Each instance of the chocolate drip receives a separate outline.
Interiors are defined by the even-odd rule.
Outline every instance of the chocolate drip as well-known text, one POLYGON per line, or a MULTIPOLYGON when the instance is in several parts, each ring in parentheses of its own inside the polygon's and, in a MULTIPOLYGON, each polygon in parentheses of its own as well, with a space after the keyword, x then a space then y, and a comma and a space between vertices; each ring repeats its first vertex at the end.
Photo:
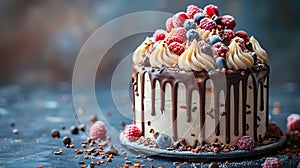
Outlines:
POLYGON ((266 128, 268 128, 269 122, 269 76, 267 75, 265 80, 267 81, 266 88, 265 86, 266 90, 266 95, 267 93, 266 98, 266 113, 265 116, 266 114, 266 119, 265 124, 266 122, 266 128))
MULTIPOLYGON (((192 121, 191 115, 192 109, 192 94, 194 90, 198 91, 199 96, 200 114, 200 143, 204 145, 205 135, 205 131, 204 127, 206 110, 205 112, 206 83, 207 79, 211 79, 214 86, 214 95, 213 93, 215 116, 215 122, 216 126, 215 131, 215 136, 220 136, 220 126, 219 122, 220 118, 220 107, 222 106, 220 103, 220 95, 222 91, 224 91, 225 99, 225 112, 221 112, 225 114, 225 135, 226 143, 229 144, 231 139, 230 135, 231 129, 234 133, 235 136, 244 135, 249 128, 246 123, 247 117, 247 104, 248 77, 252 78, 253 86, 249 91, 253 91, 253 98, 254 106, 252 114, 253 116, 253 129, 255 142, 257 139, 257 114, 258 96, 262 96, 260 100, 262 100, 260 110, 266 110, 266 125, 268 122, 268 106, 264 107, 264 88, 266 88, 267 97, 266 101, 268 102, 268 91, 269 67, 265 65, 260 65, 249 70, 243 71, 237 71, 229 70, 225 73, 217 71, 208 72, 204 71, 200 72, 188 71, 184 71, 173 68, 167 68, 162 71, 162 70, 151 68, 145 68, 133 67, 133 72, 132 85, 133 95, 138 95, 138 74, 142 74, 140 83, 141 85, 141 105, 142 131, 144 135, 145 126, 144 117, 144 107, 145 73, 149 74, 151 86, 151 115, 154 116, 156 115, 155 109, 156 81, 158 81, 160 86, 160 98, 161 112, 165 113, 165 98, 166 84, 169 83, 171 87, 172 105, 172 136, 174 141, 178 140, 177 120, 178 96, 179 83, 184 84, 186 91, 186 113, 187 123, 192 121), (234 96, 234 111, 231 111, 231 97, 234 96), (261 85, 260 95, 258 95, 258 86, 261 85), (242 118, 242 126, 239 125, 239 119, 242 118), (231 96, 231 85, 233 88, 234 92, 231 96), (231 122, 233 122, 234 128, 233 130, 231 128, 231 122), (234 115, 233 120, 235 121, 231 121, 231 115, 234 115), (266 86, 263 85, 265 80, 267 80, 266 86), (240 105, 239 99, 243 99, 240 105), (241 126, 242 133, 239 132, 241 126), (240 82, 242 86, 240 91, 240 82)), ((133 99, 133 111, 136 113, 135 104, 135 96, 133 99)), ((136 123, 136 114, 134 115, 134 123, 136 123)))
POLYGON ((260 86, 260 111, 263 111, 264 109, 264 82, 262 81, 261 80, 265 80, 263 79, 260 80, 259 84, 260 86))

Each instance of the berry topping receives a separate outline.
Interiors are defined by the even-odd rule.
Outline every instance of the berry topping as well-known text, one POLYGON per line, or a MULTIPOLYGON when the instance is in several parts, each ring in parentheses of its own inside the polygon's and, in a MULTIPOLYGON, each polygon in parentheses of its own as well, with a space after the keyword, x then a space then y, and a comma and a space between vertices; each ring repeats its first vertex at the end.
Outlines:
POLYGON ((215 15, 219 16, 219 10, 217 6, 212 4, 209 5, 208 5, 204 8, 204 12, 210 17, 213 17, 211 16, 215 15))
POLYGON ((280 159, 273 157, 268 157, 262 165, 262 168, 282 168, 282 164, 280 160, 280 159))
POLYGON ((201 51, 206 54, 210 56, 214 56, 216 54, 215 50, 212 49, 211 45, 207 44, 209 43, 204 43, 204 44, 199 47, 201 47, 201 51))
POLYGON ((229 45, 231 41, 234 37, 235 36, 234 32, 230 29, 225 29, 224 31, 223 29, 222 36, 223 42, 224 44, 229 45))
POLYGON ((296 114, 290 114, 287 119, 287 126, 288 130, 293 130, 300 129, 300 115, 296 114))
POLYGON ((227 66, 226 61, 224 57, 217 57, 214 64, 217 69, 222 70, 223 68, 228 69, 227 66))
POLYGON ((104 137, 105 137, 106 132, 107 132, 105 124, 101 121, 96 121, 90 128, 90 135, 93 139, 97 140, 95 139, 100 139, 104 137))
POLYGON ((245 42, 249 42, 249 38, 248 34, 244 31, 242 30, 240 30, 236 32, 235 35, 244 39, 245 42))
POLYGON ((221 17, 221 22, 224 27, 230 29, 234 29, 235 25, 236 27, 236 22, 233 16, 229 15, 225 15, 221 17))
POLYGON ((192 17, 193 19, 195 14, 200 12, 203 13, 203 10, 195 5, 189 5, 187 8, 186 13, 188 17, 192 19, 192 17))
POLYGON ((224 43, 220 42, 217 42, 219 43, 216 43, 212 46, 215 51, 216 51, 219 56, 225 56, 226 52, 229 50, 228 45, 227 47, 224 43))
POLYGON ((173 29, 174 30, 173 35, 173 36, 177 36, 177 37, 181 38, 182 41, 185 41, 186 40, 186 36, 187 30, 185 28, 181 27, 178 27, 173 29))
POLYGON ((181 44, 183 43, 183 41, 180 37, 176 36, 168 36, 165 41, 167 44, 168 45, 172 43, 173 42, 177 42, 181 44))
POLYGON ((209 37, 209 42, 212 46, 213 45, 218 42, 221 42, 222 40, 220 36, 218 35, 213 35, 209 37))
POLYGON ((166 31, 161 29, 157 29, 154 33, 153 36, 155 40, 155 41, 164 40, 165 36, 167 32, 166 31))
POLYGON ((244 51, 245 48, 245 43, 244 39, 239 37, 236 37, 232 39, 231 42, 234 40, 234 42, 235 40, 244 51))
POLYGON ((173 27, 174 29, 173 22, 172 16, 170 19, 169 17, 166 21, 166 28, 167 32, 170 32, 172 29, 173 27))
POLYGON ((205 16, 203 13, 196 13, 194 16, 194 20, 197 24, 198 25, 199 25, 201 20, 206 17, 205 16))
POLYGON ((238 141, 238 145, 239 149, 244 150, 249 150, 254 148, 254 141, 252 137, 248 136, 244 136, 238 141))
POLYGON ((268 126, 268 130, 266 132, 265 137, 270 138, 270 137, 273 138, 280 138, 283 134, 281 130, 277 124, 275 123, 270 123, 268 126))
POLYGON ((199 33, 194 29, 189 29, 191 30, 188 30, 186 34, 186 38, 190 41, 193 41, 194 39, 198 41, 199 37, 199 33))
POLYGON ((189 18, 184 12, 179 12, 175 14, 172 18, 173 22, 173 26, 176 27, 183 27, 184 21, 189 18))
POLYGON ((171 146, 172 142, 172 141, 171 137, 165 134, 161 134, 157 137, 156 142, 159 148, 164 149, 165 149, 171 146))
POLYGON ((211 30, 215 28, 216 28, 217 25, 215 21, 209 18, 205 18, 201 20, 200 23, 200 28, 207 30, 211 30))
POLYGON ((172 42, 172 43, 169 44, 171 45, 168 45, 169 50, 174 53, 178 55, 181 55, 184 51, 184 46, 180 43, 176 42, 172 42))
POLYGON ((188 19, 186 20, 185 20, 184 24, 184 28, 187 30, 192 29, 196 29, 196 24, 193 19, 188 19))
POLYGON ((139 139, 141 135, 141 132, 139 128, 135 125, 129 125, 125 130, 124 132, 126 137, 127 137, 129 141, 135 141, 139 139))

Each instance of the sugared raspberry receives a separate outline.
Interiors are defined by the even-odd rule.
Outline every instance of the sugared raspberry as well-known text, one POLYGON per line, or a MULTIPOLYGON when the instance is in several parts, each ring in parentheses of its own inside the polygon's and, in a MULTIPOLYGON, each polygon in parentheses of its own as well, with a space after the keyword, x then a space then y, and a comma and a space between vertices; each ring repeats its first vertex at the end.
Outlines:
POLYGON ((254 141, 252 137, 248 136, 244 136, 238 141, 238 145, 239 149, 244 150, 249 150, 254 148, 254 141))
POLYGON ((300 129, 300 115, 296 114, 290 114, 287 119, 287 129, 290 130, 295 130, 300 129))
POLYGON ((90 136, 95 139, 100 139, 104 137, 105 137, 106 132, 107 132, 105 124, 101 121, 96 121, 90 128, 90 136))
POLYGON ((234 29, 235 25, 236 27, 236 22, 233 16, 229 15, 225 15, 221 17, 221 22, 223 27, 224 26, 226 28, 230 29, 234 29))
POLYGON ((203 10, 197 6, 195 5, 190 5, 187 7, 186 14, 190 19, 193 19, 195 14, 198 13, 203 13, 203 10))
POLYGON ((124 132, 126 137, 127 137, 129 141, 135 141, 139 139, 141 135, 141 132, 139 128, 135 125, 129 125, 125 130, 124 132))
POLYGON ((154 33, 153 36, 155 40, 155 41, 164 40, 165 38, 165 36, 167 32, 166 31, 161 29, 157 29, 154 33))
POLYGON ((273 157, 268 157, 262 165, 262 168, 282 168, 282 164, 280 160, 280 159, 273 157))
POLYGON ((235 35, 233 31, 234 30, 228 29, 224 29, 226 30, 223 30, 222 36, 223 42, 224 44, 229 45, 231 41, 234 37, 235 35))
POLYGON ((243 38, 246 43, 249 42, 249 38, 248 34, 244 31, 242 30, 240 30, 236 32, 235 35, 239 37, 243 38))
POLYGON ((182 41, 185 41, 186 40, 186 36, 187 30, 185 28, 181 27, 178 27, 173 29, 174 33, 173 31, 173 36, 177 36, 177 37, 181 38, 182 41))
POLYGON ((184 52, 184 48, 183 45, 177 42, 174 42, 170 43, 170 45, 168 45, 169 50, 174 53, 178 55, 180 55, 184 52))
POLYGON ((214 15, 219 16, 219 10, 217 6, 212 4, 205 6, 204 11, 209 17, 212 17, 214 15))
POLYGON ((172 16, 170 19, 169 17, 166 21, 166 28, 167 32, 170 32, 172 29, 173 27, 174 29, 173 22, 172 16))
POLYGON ((228 46, 227 46, 223 43, 221 42, 217 42, 219 43, 215 43, 212 47, 217 53, 219 56, 225 56, 226 52, 229 50, 228 46))
POLYGON ((177 42, 181 44, 183 43, 183 41, 180 37, 174 36, 168 36, 165 40, 168 45, 172 43, 173 42, 177 42))
POLYGON ((184 12, 179 12, 175 14, 172 18, 173 21, 172 22, 174 27, 183 27, 185 20, 189 18, 184 12))
POLYGON ((217 27, 217 25, 215 21, 209 18, 203 18, 200 22, 200 28, 207 30, 211 30, 217 27))
POLYGON ((269 138, 270 137, 277 138, 281 137, 283 133, 282 132, 278 125, 275 123, 271 123, 268 125, 268 129, 265 134, 265 137, 269 138))

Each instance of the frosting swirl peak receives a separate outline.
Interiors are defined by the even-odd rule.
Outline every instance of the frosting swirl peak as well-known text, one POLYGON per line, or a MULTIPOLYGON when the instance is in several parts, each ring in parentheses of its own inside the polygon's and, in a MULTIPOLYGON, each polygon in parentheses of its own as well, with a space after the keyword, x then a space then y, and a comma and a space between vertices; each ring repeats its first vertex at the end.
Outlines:
POLYGON ((158 45, 150 55, 149 58, 150 58, 150 62, 151 66, 156 67, 163 67, 161 66, 173 67, 178 61, 179 56, 171 52, 168 47, 166 43, 162 41, 158 43, 158 45))
POLYGON ((201 47, 198 44, 196 40, 193 40, 193 41, 189 47, 183 52, 179 58, 178 62, 179 68, 189 71, 191 70, 198 71, 207 70, 205 71, 213 70, 214 68, 214 61, 213 57, 206 54, 201 51, 201 47))
POLYGON ((135 50, 133 54, 132 59, 135 64, 141 65, 145 62, 146 58, 151 54, 149 53, 153 50, 153 46, 154 42, 152 42, 152 41, 148 36, 141 45, 135 50))
POLYGON ((257 56, 257 58, 258 62, 259 62, 263 64, 267 64, 269 60, 268 58, 268 54, 266 52, 260 45, 258 41, 252 36, 250 38, 250 42, 252 45, 252 47, 257 56))
POLYGON ((229 69, 239 70, 242 69, 244 70, 251 67, 254 63, 254 61, 253 57, 252 57, 250 52, 244 52, 239 45, 234 39, 229 46, 229 50, 226 54, 227 65, 229 69))

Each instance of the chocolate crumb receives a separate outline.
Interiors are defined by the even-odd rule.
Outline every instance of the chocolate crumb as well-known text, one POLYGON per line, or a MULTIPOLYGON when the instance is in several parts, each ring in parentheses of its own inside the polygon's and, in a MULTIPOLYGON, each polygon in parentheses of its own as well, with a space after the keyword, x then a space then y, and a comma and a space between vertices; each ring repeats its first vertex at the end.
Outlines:
POLYGON ((70 145, 71 141, 71 138, 67 136, 66 135, 63 139, 64 146, 65 145, 70 145))
POLYGON ((71 126, 70 129, 71 133, 74 134, 78 134, 79 130, 78 127, 74 126, 71 126))

